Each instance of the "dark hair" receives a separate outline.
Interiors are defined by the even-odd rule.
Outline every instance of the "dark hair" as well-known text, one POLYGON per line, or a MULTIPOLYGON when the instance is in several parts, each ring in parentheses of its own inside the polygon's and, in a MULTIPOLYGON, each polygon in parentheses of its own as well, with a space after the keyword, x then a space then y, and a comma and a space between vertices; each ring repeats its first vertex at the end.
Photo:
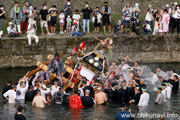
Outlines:
POLYGON ((178 79, 178 76, 176 75, 173 76, 177 79, 178 79))
POLYGON ((146 85, 143 85, 142 88, 145 89, 147 88, 146 85))
POLYGON ((35 10, 37 10, 37 7, 32 8, 35 10))
POLYGON ((87 81, 85 80, 82 81, 83 84, 87 84, 87 81))
POLYGON ((160 18, 158 16, 156 19, 157 23, 158 22, 160 18))
POLYGON ((23 109, 25 109, 21 106, 18 106, 17 108, 18 112, 22 112, 23 109))
POLYGON ((174 69, 169 70, 175 72, 175 69, 174 69))
POLYGON ((12 84, 12 81, 11 80, 7 80, 7 83, 12 84))
POLYGON ((161 69, 161 66, 156 67, 159 68, 161 69))
POLYGON ((42 5, 44 6, 43 7, 47 5, 46 3, 42 5))
POLYGON ((53 5, 51 6, 56 8, 56 5, 53 5))
POLYGON ((59 54, 57 53, 56 52, 55 57, 59 57, 59 54))
POLYGON ((32 85, 30 85, 30 89, 33 89, 35 87, 32 85))
POLYGON ((64 10, 61 10, 61 13, 64 13, 64 10))
POLYGON ((112 83, 111 86, 113 87, 117 84, 114 83, 112 83))
POLYGON ((37 94, 41 92, 40 90, 37 90, 36 93, 37 94))
POLYGON ((163 11, 168 13, 168 10, 167 9, 163 9, 165 10, 163 11))
POLYGON ((99 10, 99 7, 96 7, 96 10, 98 8, 99 10))
POLYGON ((16 1, 13 3, 18 4, 20 4, 16 1))
POLYGON ((76 86, 74 89, 74 93, 77 94, 78 92, 78 88, 76 86))
POLYGON ((75 12, 79 12, 78 8, 77 10, 76 8, 75 12))
POLYGON ((139 66, 139 62, 137 61, 134 62, 138 63, 139 66))
POLYGON ((104 4, 108 4, 107 0, 106 2, 105 0, 104 4))
POLYGON ((87 4, 89 4, 89 2, 84 3, 87 4))
POLYGON ((162 91, 162 88, 159 87, 158 89, 161 91, 162 91))
POLYGON ((67 0, 67 2, 71 2, 71 0, 67 0))

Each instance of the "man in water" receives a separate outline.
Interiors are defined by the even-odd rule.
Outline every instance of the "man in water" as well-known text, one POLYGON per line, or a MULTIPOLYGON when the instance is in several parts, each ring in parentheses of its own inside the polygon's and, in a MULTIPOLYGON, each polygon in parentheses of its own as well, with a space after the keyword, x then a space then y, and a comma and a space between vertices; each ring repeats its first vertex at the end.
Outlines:
POLYGON ((69 107, 71 108, 80 109, 78 108, 83 108, 82 101, 80 97, 81 96, 78 96, 79 93, 77 92, 79 92, 77 87, 75 87, 73 91, 74 93, 74 95, 70 97, 69 102, 69 107))
POLYGON ((133 86, 133 82, 131 81, 129 81, 129 85, 128 92, 129 100, 130 100, 134 99, 135 93, 135 88, 133 86))
POLYGON ((6 101, 7 99, 9 103, 15 103, 16 101, 16 85, 15 85, 11 87, 14 87, 3 94, 3 95, 6 99, 6 101))
POLYGON ((150 82, 154 85, 156 85, 156 83, 158 80, 158 75, 154 72, 152 72, 153 78, 152 77, 152 82, 150 82))
POLYGON ((147 91, 146 86, 143 86, 141 89, 143 94, 141 94, 140 99, 138 105, 139 106, 148 106, 150 96, 148 92, 147 94, 147 91))
POLYGON ((134 99, 130 100, 129 104, 130 102, 130 104, 133 103, 136 105, 138 105, 140 98, 141 94, 139 89, 141 88, 139 87, 135 87, 135 94, 134 99))
POLYGON ((167 93, 165 89, 166 87, 164 83, 160 85, 161 90, 162 89, 161 93, 162 93, 164 97, 164 101, 167 101, 167 93))
POLYGON ((154 102, 156 104, 160 104, 164 101, 164 97, 162 93, 161 94, 162 90, 161 88, 157 88, 157 92, 158 94, 154 102))
POLYGON ((14 115, 15 120, 26 120, 26 117, 22 114, 26 111, 25 110, 22 106, 18 106, 17 110, 19 111, 15 114, 15 117, 14 115))
POLYGON ((95 94, 95 100, 96 104, 101 105, 106 105, 107 100, 106 95, 103 91, 102 93, 102 87, 98 87, 97 90, 98 88, 98 93, 95 94))
POLYGON ((129 103, 128 89, 127 84, 126 86, 126 82, 125 79, 122 83, 122 87, 119 89, 118 94, 118 98, 121 104, 125 104, 129 103))
POLYGON ((85 92, 85 96, 81 97, 82 103, 84 107, 88 108, 93 106, 94 104, 94 103, 93 99, 89 96, 90 94, 90 90, 86 89, 85 92))
POLYGON ((166 88, 165 88, 167 96, 166 95, 168 101, 171 97, 172 88, 170 87, 169 83, 165 82, 164 84, 166 85, 166 88))
POLYGON ((51 92, 51 96, 54 96, 54 93, 59 91, 60 87, 59 86, 58 87, 59 83, 58 81, 55 81, 53 86, 52 87, 51 92))
POLYGON ((4 93, 11 89, 12 89, 12 82, 13 81, 9 80, 7 81, 7 85, 3 88, 2 95, 2 97, 4 93))
POLYGON ((178 93, 179 85, 179 80, 177 75, 174 75, 174 80, 170 81, 170 84, 174 85, 173 86, 172 91, 175 95, 176 94, 178 93))
POLYGON ((134 120, 134 118, 131 114, 131 110, 127 111, 126 112, 126 107, 123 103, 120 107, 121 112, 118 112, 115 118, 115 120, 134 120))
POLYGON ((51 61, 48 66, 50 74, 51 73, 56 73, 54 74, 58 75, 61 85, 62 87, 63 84, 62 77, 64 74, 65 69, 64 71, 64 66, 63 62, 59 56, 60 55, 56 53, 54 58, 51 59, 51 61))
POLYGON ((83 87, 84 94, 86 89, 90 90, 90 95, 93 99, 94 97, 94 91, 91 85, 88 85, 86 80, 87 79, 83 80, 83 84, 84 88, 83 87))
POLYGON ((26 93, 25 97, 25 101, 30 102, 32 102, 34 98, 37 93, 37 90, 39 89, 34 90, 34 88, 31 84, 30 88, 26 93))
POLYGON ((160 66, 157 68, 157 75, 161 75, 163 79, 168 75, 163 71, 162 70, 160 66))
POLYGON ((32 104, 32 106, 36 105, 36 107, 43 108, 45 107, 45 104, 49 104, 48 103, 42 95, 41 97, 41 91, 39 90, 38 89, 36 97, 34 97, 32 104))

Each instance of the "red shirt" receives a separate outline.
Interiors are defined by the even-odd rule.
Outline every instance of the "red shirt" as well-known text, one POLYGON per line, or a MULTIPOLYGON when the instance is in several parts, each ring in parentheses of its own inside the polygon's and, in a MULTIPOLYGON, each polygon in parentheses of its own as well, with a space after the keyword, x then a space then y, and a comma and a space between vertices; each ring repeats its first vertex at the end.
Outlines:
POLYGON ((71 96, 69 102, 69 104, 70 108, 74 108, 78 109, 79 108, 83 108, 82 102, 80 97, 79 96, 75 94, 76 95, 71 96))

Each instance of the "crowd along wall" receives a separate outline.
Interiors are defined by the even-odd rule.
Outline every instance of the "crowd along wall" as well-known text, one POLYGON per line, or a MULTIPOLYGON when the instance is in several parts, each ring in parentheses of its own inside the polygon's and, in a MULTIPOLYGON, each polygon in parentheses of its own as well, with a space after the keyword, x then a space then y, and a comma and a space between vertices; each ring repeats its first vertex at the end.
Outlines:
MULTIPOLYGON (((59 36, 47 36, 43 37, 40 37, 40 49, 39 51, 35 50, 35 44, 33 40, 33 50, 31 53, 29 50, 26 37, 16 38, 4 38, 0 40, 0 68, 15 67, 24 67, 35 66, 38 61, 46 61, 47 59, 48 54, 52 54, 56 53, 63 52, 63 60, 64 60, 69 56, 71 51, 73 47, 78 47, 81 42, 83 41, 87 44, 87 48, 86 52, 89 52, 93 50, 98 43, 99 41, 94 38, 94 36, 73 37, 67 36, 69 37, 59 36)), ((162 62, 180 62, 180 36, 178 35, 168 35, 162 36, 160 35, 156 36, 152 35, 144 36, 146 35, 143 35, 139 36, 123 36, 116 38, 112 37, 113 39, 113 53, 112 57, 110 61, 118 61, 117 58, 118 60, 119 53, 123 52, 126 56, 127 55, 131 57, 132 61, 138 61, 143 63, 162 62)), ((106 37, 110 37, 112 36, 108 36, 101 35, 97 36, 96 37, 100 39, 105 39, 106 37)))

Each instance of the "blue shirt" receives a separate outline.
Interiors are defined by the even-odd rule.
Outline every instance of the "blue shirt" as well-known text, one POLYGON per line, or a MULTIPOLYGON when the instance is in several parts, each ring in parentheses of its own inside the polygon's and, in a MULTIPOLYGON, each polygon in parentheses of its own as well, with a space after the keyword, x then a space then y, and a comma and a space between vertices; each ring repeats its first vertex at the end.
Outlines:
POLYGON ((115 118, 115 120, 134 120, 134 118, 129 111, 120 111, 122 112, 118 112, 115 118))

